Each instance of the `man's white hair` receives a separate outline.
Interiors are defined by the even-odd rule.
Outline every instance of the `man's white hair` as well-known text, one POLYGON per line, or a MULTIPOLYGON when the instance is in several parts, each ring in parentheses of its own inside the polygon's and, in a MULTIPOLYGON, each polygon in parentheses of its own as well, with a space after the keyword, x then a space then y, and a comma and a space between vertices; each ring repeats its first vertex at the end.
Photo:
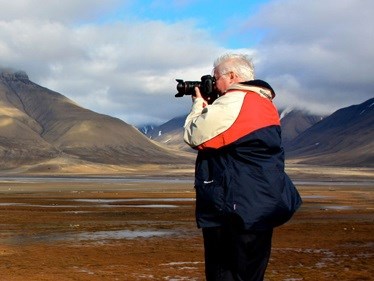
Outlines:
POLYGON ((236 74, 245 81, 253 80, 255 76, 254 70, 254 66, 252 60, 252 58, 244 54, 239 54, 230 53, 222 55, 215 60, 213 65, 215 70, 220 74, 218 75, 223 75, 230 72, 234 72, 236 74))

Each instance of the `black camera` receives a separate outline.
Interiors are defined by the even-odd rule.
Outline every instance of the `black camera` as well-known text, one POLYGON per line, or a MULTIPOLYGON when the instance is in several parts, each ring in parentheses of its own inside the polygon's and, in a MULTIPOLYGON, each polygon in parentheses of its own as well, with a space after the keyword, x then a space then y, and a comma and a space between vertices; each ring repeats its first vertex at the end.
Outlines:
POLYGON ((182 97, 185 95, 195 95, 195 87, 198 87, 203 97, 209 104, 213 103, 214 100, 218 98, 218 93, 215 89, 214 84, 215 86, 215 78, 210 75, 205 75, 201 77, 201 81, 184 81, 180 79, 175 79, 178 83, 176 88, 178 92, 175 96, 176 97, 182 97))

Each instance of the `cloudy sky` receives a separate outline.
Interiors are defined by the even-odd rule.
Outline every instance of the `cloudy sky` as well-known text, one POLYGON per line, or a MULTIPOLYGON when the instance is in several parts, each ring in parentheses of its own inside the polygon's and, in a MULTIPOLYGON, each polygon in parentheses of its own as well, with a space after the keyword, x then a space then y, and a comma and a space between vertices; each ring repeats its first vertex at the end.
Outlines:
POLYGON ((174 98, 176 83, 174 79, 199 80, 202 75, 211 74, 213 59, 226 52, 242 52, 253 56, 256 68, 256 78, 265 80, 271 84, 277 93, 275 102, 278 107, 301 107, 317 113, 330 113, 342 107, 360 103, 374 96, 374 35, 374 0, 259 0, 255 1, 185 0, 47 0, 0 0, 0 67, 26 71, 32 81, 66 96, 88 109, 120 118, 129 124, 162 123, 189 112, 191 102, 189 97, 174 98))

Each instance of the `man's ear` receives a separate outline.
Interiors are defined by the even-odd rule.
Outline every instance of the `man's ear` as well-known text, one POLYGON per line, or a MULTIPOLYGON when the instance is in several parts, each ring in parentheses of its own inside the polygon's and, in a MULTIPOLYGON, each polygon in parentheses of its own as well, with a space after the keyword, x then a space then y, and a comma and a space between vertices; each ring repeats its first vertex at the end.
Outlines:
POLYGON ((238 75, 232 71, 229 72, 229 77, 231 81, 236 80, 238 77, 238 75))

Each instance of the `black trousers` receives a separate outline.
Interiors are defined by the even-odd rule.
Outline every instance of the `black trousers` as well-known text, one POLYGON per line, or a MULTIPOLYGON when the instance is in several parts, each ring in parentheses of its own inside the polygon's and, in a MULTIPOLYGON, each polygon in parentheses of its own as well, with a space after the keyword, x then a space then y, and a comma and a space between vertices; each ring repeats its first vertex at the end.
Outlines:
POLYGON ((266 268, 270 257, 272 236, 272 230, 260 232, 253 232, 242 230, 238 227, 234 226, 221 227, 203 228, 203 232, 205 256, 205 272, 207 281, 263 281, 266 268))

